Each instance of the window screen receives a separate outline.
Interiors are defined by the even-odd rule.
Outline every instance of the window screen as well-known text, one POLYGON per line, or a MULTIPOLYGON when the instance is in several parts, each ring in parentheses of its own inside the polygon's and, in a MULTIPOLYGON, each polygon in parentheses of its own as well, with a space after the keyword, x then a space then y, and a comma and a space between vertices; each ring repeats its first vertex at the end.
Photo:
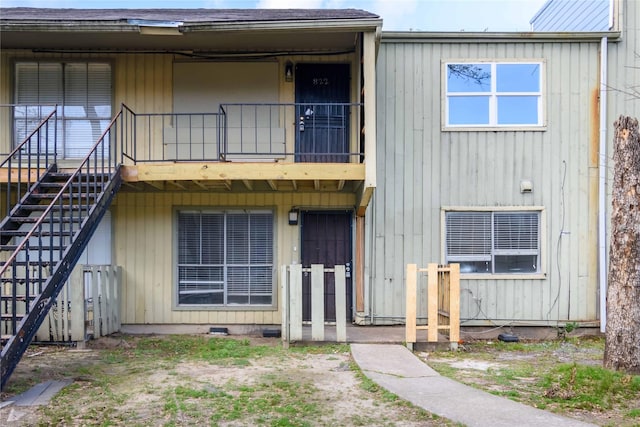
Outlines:
POLYGON ((15 144, 19 143, 35 128, 42 118, 50 113, 54 105, 58 105, 58 138, 59 144, 58 153, 66 158, 82 158, 87 155, 89 150, 98 140, 111 120, 112 93, 111 88, 111 65, 107 63, 79 62, 17 62, 16 67, 16 107, 14 121, 15 144))
POLYGON ((523 212, 499 212, 458 211, 445 213, 445 231, 446 235, 445 250, 447 262, 452 263, 460 263, 462 273, 502 273, 511 274, 540 272, 540 238, 539 234, 540 220, 540 215, 539 211, 523 212))
POLYGON ((269 211, 196 211, 179 211, 178 216, 178 263, 177 267, 178 285, 178 305, 271 305, 273 300, 273 213, 269 211))

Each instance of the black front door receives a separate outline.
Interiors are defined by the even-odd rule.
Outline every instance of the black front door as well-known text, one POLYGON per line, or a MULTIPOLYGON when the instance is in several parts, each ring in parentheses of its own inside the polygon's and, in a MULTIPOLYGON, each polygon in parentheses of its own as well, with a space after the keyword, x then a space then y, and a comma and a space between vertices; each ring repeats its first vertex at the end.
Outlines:
POLYGON ((296 162, 347 162, 349 149, 349 118, 350 108, 349 104, 350 92, 349 64, 297 64, 295 74, 296 111, 298 123, 296 129, 296 162))
MULTIPOLYGON (((338 212, 302 212, 302 238, 301 255, 303 268, 309 267, 313 264, 322 264, 327 268, 332 268, 336 265, 348 265, 346 283, 346 304, 347 322, 351 322, 352 288, 350 275, 351 267, 351 226, 352 218, 350 212, 342 211, 338 212)), ((335 298, 335 281, 333 273, 325 273, 324 282, 324 295, 325 321, 336 321, 335 298)), ((303 320, 307 321, 311 320, 311 273, 303 273, 303 320)))

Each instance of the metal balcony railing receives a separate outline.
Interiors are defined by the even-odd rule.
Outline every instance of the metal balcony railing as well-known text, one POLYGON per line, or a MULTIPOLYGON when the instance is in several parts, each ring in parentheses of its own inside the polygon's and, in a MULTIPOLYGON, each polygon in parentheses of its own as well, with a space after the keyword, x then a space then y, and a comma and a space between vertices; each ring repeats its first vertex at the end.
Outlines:
POLYGON ((129 133, 132 137, 123 148, 123 159, 135 162, 184 161, 236 161, 241 162, 258 161, 337 162, 361 162, 364 157, 359 138, 361 133, 356 130, 361 104, 353 103, 255 104, 236 103, 219 105, 218 112, 202 113, 135 113, 125 107, 131 120, 129 133))

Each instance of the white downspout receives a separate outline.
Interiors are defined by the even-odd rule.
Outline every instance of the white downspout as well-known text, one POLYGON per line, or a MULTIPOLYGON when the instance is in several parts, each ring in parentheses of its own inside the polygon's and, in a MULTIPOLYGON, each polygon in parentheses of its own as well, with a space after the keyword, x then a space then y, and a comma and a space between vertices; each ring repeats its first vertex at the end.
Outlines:
POLYGON ((606 189, 607 163, 607 82, 608 40, 606 36, 601 39, 600 60, 600 128, 599 151, 599 203, 598 226, 598 256, 599 288, 600 331, 604 333, 606 325, 606 302, 608 266, 607 261, 607 234, 606 226, 607 212, 606 189))

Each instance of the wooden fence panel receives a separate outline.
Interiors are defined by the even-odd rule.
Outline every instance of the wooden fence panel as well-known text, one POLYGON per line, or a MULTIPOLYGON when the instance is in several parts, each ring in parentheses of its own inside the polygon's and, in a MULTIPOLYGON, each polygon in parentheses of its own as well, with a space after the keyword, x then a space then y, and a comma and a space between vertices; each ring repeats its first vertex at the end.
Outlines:
POLYGON ((299 263, 288 266, 282 266, 280 275, 282 282, 281 290, 282 336, 283 344, 286 348, 290 342, 303 341, 303 329, 302 308, 303 304, 302 285, 302 273, 311 273, 311 339, 315 341, 325 341, 325 322, 324 277, 325 273, 333 273, 335 277, 336 331, 336 342, 347 342, 346 329, 346 267, 342 265, 331 268, 326 268, 320 264, 316 264, 304 269, 299 263))
POLYGON ((406 291, 406 344, 411 348, 417 340, 417 330, 427 330, 427 342, 437 342, 441 330, 447 330, 452 347, 456 347, 459 340, 460 312, 459 296, 460 292, 459 281, 460 277, 459 270, 459 264, 454 264, 443 266, 433 263, 429 263, 426 269, 420 269, 414 264, 407 264, 406 291), (427 272, 427 325, 417 326, 417 293, 418 274, 427 272))

